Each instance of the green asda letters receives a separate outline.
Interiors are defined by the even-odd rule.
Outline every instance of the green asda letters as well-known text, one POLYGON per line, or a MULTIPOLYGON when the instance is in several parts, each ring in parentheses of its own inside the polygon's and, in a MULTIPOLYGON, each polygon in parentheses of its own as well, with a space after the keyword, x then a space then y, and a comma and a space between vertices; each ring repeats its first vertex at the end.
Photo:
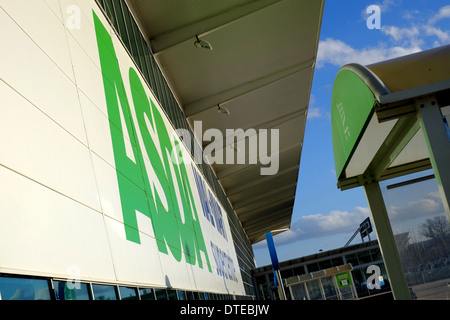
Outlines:
POLYGON ((162 116, 153 102, 147 95, 136 71, 131 67, 128 74, 133 102, 139 130, 153 173, 150 179, 145 165, 143 153, 138 139, 136 127, 134 122, 111 37, 94 12, 93 12, 106 101, 122 210, 125 228, 126 238, 134 243, 140 243, 140 238, 136 215, 138 211, 151 219, 159 251, 166 254, 170 252, 177 261, 181 261, 183 254, 187 262, 194 265, 198 262, 199 267, 203 269, 202 251, 210 273, 212 272, 187 173, 185 163, 173 163, 169 154, 178 143, 171 140, 162 116), (128 146, 132 149, 127 151, 126 134, 129 138, 128 146))

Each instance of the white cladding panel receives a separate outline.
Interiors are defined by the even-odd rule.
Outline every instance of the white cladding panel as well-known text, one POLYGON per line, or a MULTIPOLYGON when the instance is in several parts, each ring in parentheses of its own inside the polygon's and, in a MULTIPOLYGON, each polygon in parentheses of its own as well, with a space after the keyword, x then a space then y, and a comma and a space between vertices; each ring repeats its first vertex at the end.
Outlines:
MULTIPOLYGON (((179 262, 170 254, 161 253, 158 248, 151 219, 143 214, 136 212, 139 229, 140 244, 127 240, 125 230, 106 101, 93 16, 94 11, 112 38, 150 182, 158 179, 147 156, 135 115, 128 74, 130 68, 138 70, 94 1, 57 0, 35 1, 0 0, 0 36, 4 45, 0 51, 0 151, 0 241, 3 245, 0 251, 0 272, 51 276, 72 279, 74 267, 79 271, 80 280, 111 282, 239 294, 245 294, 226 212, 222 207, 225 238, 203 215, 201 198, 198 193, 190 155, 183 153, 197 214, 207 251, 207 257, 201 252, 203 267, 187 263, 183 257, 179 262), (233 270, 234 279, 226 278, 220 271, 233 270), (214 248, 218 248, 229 260, 216 260, 218 252, 214 248), (212 269, 208 271, 208 259, 212 269)), ((144 85, 147 95, 157 106, 164 119, 167 130, 170 136, 174 130, 149 88, 144 85)), ((125 131, 124 138, 131 149, 131 143, 125 131)))

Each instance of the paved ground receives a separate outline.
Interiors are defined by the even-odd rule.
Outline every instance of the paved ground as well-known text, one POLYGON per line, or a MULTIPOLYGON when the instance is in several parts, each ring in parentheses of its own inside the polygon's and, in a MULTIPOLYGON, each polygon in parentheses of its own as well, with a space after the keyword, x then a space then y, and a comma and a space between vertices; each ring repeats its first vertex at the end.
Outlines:
POLYGON ((412 287, 416 295, 418 300, 450 300, 450 278, 442 280, 436 281, 414 286, 412 287))

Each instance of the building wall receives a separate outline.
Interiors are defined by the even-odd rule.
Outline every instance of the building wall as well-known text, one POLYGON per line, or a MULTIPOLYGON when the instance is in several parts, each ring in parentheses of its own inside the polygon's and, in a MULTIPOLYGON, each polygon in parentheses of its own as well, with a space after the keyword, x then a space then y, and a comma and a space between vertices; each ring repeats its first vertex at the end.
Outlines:
MULTIPOLYGON (((250 271, 254 263, 250 244, 210 171, 193 164, 191 153, 182 143, 175 131, 181 123, 187 125, 151 54, 145 53, 141 42, 126 40, 104 14, 106 1, 82 1, 66 0, 20 1, 0 0, 0 32, 4 45, 0 53, 0 127, 2 138, 0 144, 0 240, 3 244, 0 253, 0 273, 27 275, 189 290, 240 295, 252 295, 250 271), (136 58, 146 62, 138 64, 136 58)), ((132 35, 143 37, 134 29, 132 35)))
MULTIPOLYGON (((373 240, 365 243, 353 245, 346 247, 281 262, 280 265, 280 272, 282 279, 298 276, 330 268, 347 264, 351 264, 353 268, 352 274, 356 289, 359 298, 371 295, 381 290, 368 290, 366 282, 372 273, 367 273, 367 268, 371 265, 376 265, 380 267, 381 275, 385 281, 381 291, 389 290, 389 280, 386 272, 377 240, 373 240)), ((275 287, 273 275, 272 266, 268 266, 258 267, 253 270, 253 277, 258 299, 267 300, 274 300, 278 299, 278 293, 275 287)), ((290 290, 285 290, 288 295, 290 290)))

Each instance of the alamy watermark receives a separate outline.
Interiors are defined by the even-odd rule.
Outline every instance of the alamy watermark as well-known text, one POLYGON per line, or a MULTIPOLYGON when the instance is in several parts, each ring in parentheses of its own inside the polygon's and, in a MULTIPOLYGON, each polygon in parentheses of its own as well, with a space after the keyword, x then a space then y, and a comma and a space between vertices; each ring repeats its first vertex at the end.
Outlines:
MULTIPOLYGON (((221 130, 214 128, 210 128, 202 132, 202 121, 194 121, 194 136, 192 138, 191 131, 184 129, 177 129, 176 132, 183 141, 186 147, 194 150, 194 162, 199 164, 204 161, 208 164, 261 164, 260 175, 273 175, 277 173, 279 169, 279 129, 257 129, 250 128, 246 130, 240 129, 225 129, 225 135, 221 130), (194 137, 202 144, 205 142, 210 142, 204 149, 192 148, 194 137)), ((179 163, 184 161, 182 149, 176 144, 171 153, 171 158, 174 163, 179 163)))
POLYGON ((67 267, 66 272, 70 277, 66 282, 66 284, 67 288, 71 290, 76 289, 80 289, 81 287, 80 281, 81 277, 81 272, 79 266, 75 265, 71 265, 67 267))
POLYGON ((66 14, 67 12, 68 16, 66 20, 66 27, 70 30, 76 29, 80 29, 81 27, 81 10, 79 6, 75 5, 69 5, 66 9, 66 14))
POLYGON ((367 18, 366 22, 367 28, 371 30, 374 29, 381 29, 381 10, 380 6, 376 5, 371 5, 366 8, 366 13, 371 15, 367 18))
POLYGON ((367 287, 370 289, 381 289, 381 283, 382 279, 380 267, 376 265, 371 265, 367 268, 366 273, 371 274, 367 279, 367 287))

